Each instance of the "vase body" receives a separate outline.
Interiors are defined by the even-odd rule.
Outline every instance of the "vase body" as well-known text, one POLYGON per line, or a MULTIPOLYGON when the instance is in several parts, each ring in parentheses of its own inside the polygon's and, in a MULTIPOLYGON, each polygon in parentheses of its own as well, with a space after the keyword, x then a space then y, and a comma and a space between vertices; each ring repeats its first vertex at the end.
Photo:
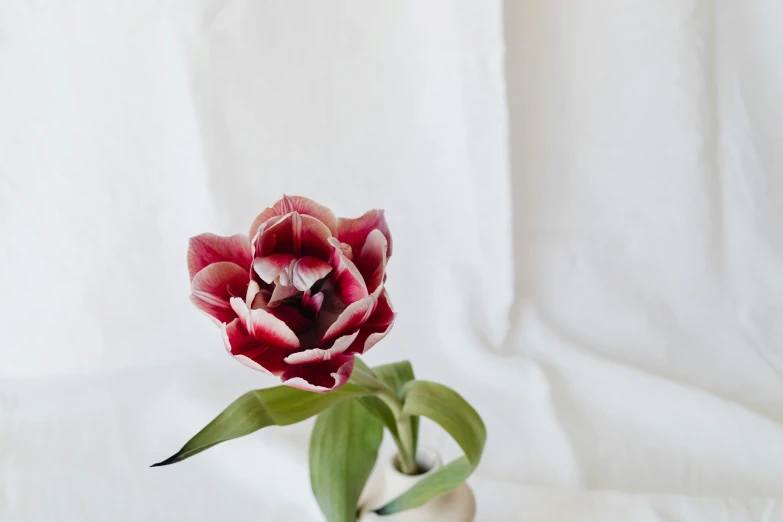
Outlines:
POLYGON ((359 519, 360 522, 473 522, 475 517, 475 498, 469 486, 465 482, 451 492, 440 496, 420 507, 386 516, 379 516, 372 512, 403 493, 413 485, 442 467, 441 459, 435 451, 421 447, 417 455, 417 462, 428 471, 422 474, 414 476, 405 475, 398 470, 396 463, 396 456, 385 463, 385 469, 369 483, 362 502, 362 514, 359 519))

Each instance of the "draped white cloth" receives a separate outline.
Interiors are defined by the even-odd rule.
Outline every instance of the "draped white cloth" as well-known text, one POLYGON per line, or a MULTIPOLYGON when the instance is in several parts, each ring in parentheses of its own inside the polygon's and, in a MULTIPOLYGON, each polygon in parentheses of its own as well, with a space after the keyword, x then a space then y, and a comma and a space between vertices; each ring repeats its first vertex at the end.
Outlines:
MULTIPOLYGON (((268 430, 219 446, 176 466, 151 470, 146 466, 169 455, 239 394, 276 383, 227 357, 217 329, 191 305, 184 256, 187 238, 205 230, 227 235, 245 231, 256 214, 284 193, 311 196, 346 216, 384 207, 396 242, 387 285, 399 316, 393 332, 364 358, 370 365, 411 358, 419 376, 454 386, 482 413, 490 432, 484 458, 471 482, 478 499, 478 521, 783 521, 783 31, 783 4, 777 0, 507 0, 279 1, 221 0, 0 2, 0 521, 318 521, 321 517, 309 490, 306 450, 310 423, 268 430)), ((422 440, 452 458, 456 448, 436 426, 424 422, 422 440)))

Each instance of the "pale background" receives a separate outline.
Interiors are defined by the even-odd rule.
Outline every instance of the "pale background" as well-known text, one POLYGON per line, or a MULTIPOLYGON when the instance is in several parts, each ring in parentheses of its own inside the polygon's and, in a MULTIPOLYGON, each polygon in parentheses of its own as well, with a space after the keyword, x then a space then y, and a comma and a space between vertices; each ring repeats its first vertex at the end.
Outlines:
MULTIPOLYGON (((180 465, 154 470, 146 466, 169 455, 240 393, 275 383, 227 357, 217 329, 190 304, 184 256, 188 237, 204 231, 228 234, 246 230, 254 215, 284 193, 310 196, 351 217, 371 207, 385 208, 396 241, 387 284, 399 316, 392 334, 365 357, 371 365, 410 357, 419 376, 453 385, 481 411, 490 432, 484 459, 471 481, 479 501, 478 522, 609 521, 783 521, 783 3, 778 0, 507 0, 430 0, 38 1, 0 0, 0 518, 3 522, 146 521, 320 521, 307 479, 306 448, 310 424, 268 430, 219 446, 180 465)), ((451 457, 456 453, 445 435, 427 423, 422 439, 451 457)))

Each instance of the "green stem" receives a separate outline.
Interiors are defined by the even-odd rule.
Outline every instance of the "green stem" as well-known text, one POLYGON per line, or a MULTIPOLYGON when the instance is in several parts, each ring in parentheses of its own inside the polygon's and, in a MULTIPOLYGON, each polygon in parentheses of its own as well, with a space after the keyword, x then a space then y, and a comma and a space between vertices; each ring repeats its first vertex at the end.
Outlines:
POLYGON ((402 414, 402 401, 390 388, 379 393, 378 397, 385 402, 392 412, 396 420, 399 437, 394 439, 397 444, 400 461, 401 471, 408 475, 414 475, 417 470, 415 455, 413 455, 413 427, 410 416, 402 414))
POLYGON ((408 458, 403 458, 401 451, 401 465, 403 473, 410 475, 416 474, 418 467, 413 453, 414 447, 413 426, 410 415, 402 415, 397 421, 400 438, 400 446, 405 447, 405 456, 408 458))
POLYGON ((410 416, 402 413, 403 403, 396 393, 385 383, 372 374, 355 367, 352 378, 355 382, 369 389, 374 390, 377 395, 391 410, 396 421, 399 438, 394 437, 397 444, 400 461, 401 471, 408 475, 414 475, 417 470, 413 446, 414 442, 413 426, 410 416))

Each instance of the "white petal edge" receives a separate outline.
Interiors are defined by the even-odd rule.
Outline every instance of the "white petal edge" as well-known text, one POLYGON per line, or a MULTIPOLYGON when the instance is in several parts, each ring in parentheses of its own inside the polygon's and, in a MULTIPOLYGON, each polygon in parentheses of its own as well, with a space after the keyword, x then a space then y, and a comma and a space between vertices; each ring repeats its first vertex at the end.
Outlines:
POLYGON ((352 334, 343 336, 337 339, 332 347, 328 349, 324 349, 316 348, 290 354, 283 360, 289 364, 305 364, 330 360, 334 356, 343 353, 353 342, 359 334, 358 330, 352 334))
POLYGON ((291 349, 295 349, 299 347, 299 339, 286 323, 263 309, 257 309, 249 310, 243 299, 234 297, 230 301, 231 305, 250 336, 261 341, 268 342, 274 346, 291 349), (256 321, 263 324, 266 330, 274 335, 278 339, 286 344, 280 344, 276 343, 271 339, 258 339, 255 334, 256 321))
POLYGON ((288 268, 291 261, 295 259, 295 255, 282 253, 283 254, 272 254, 267 256, 257 257, 253 260, 253 268, 256 273, 265 283, 270 284, 276 279, 281 272, 288 268))

